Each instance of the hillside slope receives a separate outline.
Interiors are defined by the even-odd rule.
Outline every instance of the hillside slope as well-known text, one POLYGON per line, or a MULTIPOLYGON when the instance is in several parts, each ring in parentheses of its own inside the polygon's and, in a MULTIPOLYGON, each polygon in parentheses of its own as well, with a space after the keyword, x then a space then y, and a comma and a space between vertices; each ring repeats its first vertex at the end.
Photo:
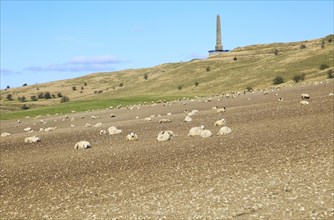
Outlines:
POLYGON ((320 71, 319 66, 326 63, 333 70, 333 34, 323 38, 301 42, 255 45, 237 48, 227 53, 210 57, 203 60, 193 60, 188 62, 168 63, 149 68, 133 69, 111 72, 94 73, 82 77, 10 89, 1 91, 1 111, 16 110, 23 104, 32 107, 59 104, 60 98, 56 97, 58 93, 68 96, 71 101, 105 100, 130 97, 144 97, 157 98, 190 96, 205 96, 234 91, 243 91, 246 87, 257 88, 264 88, 272 85, 272 81, 275 76, 281 75, 287 83, 292 83, 293 76, 297 74, 305 74, 305 81, 326 79, 328 69, 320 71), (41 99, 32 102, 29 97, 50 91, 56 98, 49 99, 41 99), (7 94, 13 95, 14 101, 6 101, 7 94), (16 99, 23 96, 28 100, 23 103, 16 99), (322 42, 325 42, 325 47, 321 48, 322 42), (307 47, 301 50, 301 45, 305 45, 307 47), (278 55, 273 54, 277 48, 278 55))

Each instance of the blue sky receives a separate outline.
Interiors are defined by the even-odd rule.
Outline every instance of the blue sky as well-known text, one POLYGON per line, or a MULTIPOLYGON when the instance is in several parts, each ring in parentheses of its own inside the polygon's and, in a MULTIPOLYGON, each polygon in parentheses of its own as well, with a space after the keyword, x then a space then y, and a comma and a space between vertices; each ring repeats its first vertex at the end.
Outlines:
POLYGON ((333 1, 188 1, 59 1, 29 1, 1 0, 1 88, 22 86, 24 83, 33 84, 77 77, 95 72, 112 71, 156 66, 163 63, 185 61, 197 58, 206 58, 209 50, 215 49, 215 39, 216 17, 219 13, 221 17, 222 39, 224 49, 231 49, 241 46, 266 43, 299 41, 319 38, 333 33, 333 1))

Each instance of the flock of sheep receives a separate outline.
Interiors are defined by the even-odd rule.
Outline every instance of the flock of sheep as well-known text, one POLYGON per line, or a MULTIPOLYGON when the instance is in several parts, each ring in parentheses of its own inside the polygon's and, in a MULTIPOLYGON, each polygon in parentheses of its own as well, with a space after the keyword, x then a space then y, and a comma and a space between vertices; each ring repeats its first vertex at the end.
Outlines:
MULTIPOLYGON (((192 127, 189 131, 188 136, 191 137, 198 136, 204 138, 208 138, 214 135, 210 130, 204 128, 204 125, 196 127, 192 127)), ((226 122, 224 118, 214 122, 214 126, 219 126, 221 127, 217 135, 227 135, 232 132, 231 128, 226 126, 226 122)), ((174 136, 178 136, 172 131, 168 130, 159 132, 157 138, 156 138, 158 142, 168 141, 174 136)), ((110 126, 107 130, 100 130, 99 135, 116 135, 122 133, 122 131, 114 126, 110 126)), ((74 149, 87 149, 91 147, 91 144, 87 141, 79 141, 74 145, 74 149)), ((195 110, 189 111, 185 110, 186 115, 183 122, 187 123, 192 121, 192 117, 199 111, 195 110)), ((40 137, 35 135, 30 137, 26 137, 24 140, 25 143, 35 143, 41 141, 40 137)), ((307 105, 309 104, 310 94, 301 94, 302 101, 299 103, 302 105, 307 105)), ((138 135, 133 132, 126 135, 126 141, 138 141, 138 135)), ((226 111, 226 107, 220 108, 216 106, 211 109, 219 113, 223 113, 226 111)), ((39 131, 43 131, 47 132, 52 131, 56 129, 56 127, 50 127, 43 129, 42 127, 39 131)), ((164 119, 159 119, 159 123, 168 123, 173 122, 169 119, 164 119)), ((28 127, 23 130, 27 133, 33 132, 32 127, 28 127)), ((102 126, 102 122, 96 123, 93 127, 98 128, 102 126)), ((5 132, 1 134, 1 137, 6 137, 12 134, 5 132)), ((151 117, 148 117, 143 119, 151 122, 151 117)), ((92 116, 91 115, 91 119, 97 119, 100 117, 92 116)), ((84 126, 89 127, 93 126, 88 123, 84 126)), ((43 124, 46 124, 46 122, 42 120, 39 121, 43 124)), ((111 113, 110 117, 115 117, 115 115, 111 113)), ((333 97, 333 92, 328 95, 333 97)), ((284 101, 280 97, 278 101, 284 101)), ((71 118, 71 122, 75 120, 74 118, 71 118)), ((19 119, 18 124, 22 122, 19 119)), ((166 115, 171 115, 171 112, 166 115)), ((65 118, 69 118, 67 115, 65 118)), ((75 127, 72 124, 71 127, 75 127)), ((117 107, 118 109, 121 107, 117 107)))

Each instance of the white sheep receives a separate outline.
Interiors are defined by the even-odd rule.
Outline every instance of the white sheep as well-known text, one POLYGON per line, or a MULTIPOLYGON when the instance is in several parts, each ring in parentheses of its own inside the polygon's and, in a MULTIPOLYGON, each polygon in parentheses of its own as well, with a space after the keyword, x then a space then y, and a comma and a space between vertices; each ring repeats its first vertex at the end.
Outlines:
POLYGON ((113 126, 109 128, 108 127, 108 131, 110 135, 118 134, 122 132, 122 130, 118 129, 114 126, 113 126))
POLYGON ((309 101, 304 100, 300 101, 300 104, 303 105, 308 105, 310 103, 308 102, 309 101))
POLYGON ((168 123, 173 122, 169 119, 161 119, 160 118, 159 123, 168 123))
POLYGON ((225 124, 226 123, 224 118, 220 119, 222 120, 217 120, 214 124, 214 126, 224 126, 225 124))
POLYGON ((283 101, 283 98, 279 98, 278 101, 281 102, 283 101))
POLYGON ((2 134, 1 132, 1 137, 6 137, 11 136, 11 134, 7 132, 3 132, 2 134))
POLYGON ((223 128, 222 126, 217 134, 218 135, 226 135, 231 133, 232 131, 229 127, 225 126, 223 126, 223 128))
POLYGON ((329 96, 334 96, 334 93, 329 93, 329 96))
POLYGON ((145 118, 144 119, 144 120, 149 121, 153 120, 150 118, 152 117, 147 117, 145 118))
POLYGON ((186 115, 191 116, 192 116, 196 114, 198 111, 199 110, 193 110, 186 115))
POLYGON ((91 148, 91 144, 89 142, 85 141, 80 141, 75 144, 74 149, 84 149, 91 148))
POLYGON ((96 124, 93 126, 97 128, 102 126, 102 123, 100 122, 96 124))
POLYGON ((173 132, 171 131, 161 131, 163 132, 159 132, 157 139, 159 142, 167 141, 171 139, 172 136, 175 136, 173 132))
POLYGON ((87 123, 86 122, 85 127, 91 127, 93 126, 89 123, 87 123))
POLYGON ((24 128, 24 131, 28 132, 32 132, 33 131, 31 127, 26 127, 28 128, 24 128))
POLYGON ((137 134, 136 134, 132 132, 126 136, 126 140, 129 141, 137 141, 138 139, 138 138, 137 134))
POLYGON ((202 130, 200 134, 201 137, 203 138, 207 138, 212 136, 212 132, 209 130, 202 130))
POLYGON ((56 125, 55 127, 49 127, 44 129, 45 133, 46 132, 52 131, 56 129, 56 125))
POLYGON ((195 127, 191 128, 188 134, 188 136, 200 136, 202 131, 203 131, 204 127, 204 125, 199 126, 201 127, 195 127))
POLYGON ((32 136, 30 137, 26 137, 24 140, 25 143, 34 143, 39 142, 42 140, 38 137, 36 136, 32 136))
POLYGON ((106 135, 107 133, 107 131, 105 130, 100 130, 99 134, 102 135, 106 135))
POLYGON ((192 118, 191 117, 187 115, 184 120, 184 122, 191 122, 192 120, 192 118))
POLYGON ((222 113, 226 111, 226 107, 222 107, 224 108, 220 108, 216 110, 218 114, 219 113, 222 113))
POLYGON ((301 93, 301 97, 304 101, 306 99, 310 99, 310 95, 308 94, 304 94, 306 93, 302 94, 301 93))

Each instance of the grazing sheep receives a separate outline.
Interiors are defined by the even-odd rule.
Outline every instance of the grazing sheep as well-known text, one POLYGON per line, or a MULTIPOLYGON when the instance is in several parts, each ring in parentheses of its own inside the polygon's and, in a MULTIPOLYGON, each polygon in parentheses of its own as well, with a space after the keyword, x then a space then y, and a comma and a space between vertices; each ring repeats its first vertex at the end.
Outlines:
POLYGON ((159 142, 166 141, 170 140, 172 136, 175 136, 173 132, 171 131, 161 131, 163 132, 159 132, 157 139, 159 142))
POLYGON ((44 131, 44 128, 40 128, 39 131, 42 132, 44 131))
POLYGON ((96 116, 92 115, 91 118, 92 119, 98 119, 99 117, 100 116, 96 116))
POLYGON ((283 98, 279 98, 278 101, 281 102, 283 101, 283 98))
POLYGON ((218 135, 224 135, 229 134, 233 131, 229 128, 230 127, 224 126, 223 127, 222 126, 217 134, 218 135))
POLYGON ((193 110, 186 115, 191 116, 192 116, 196 114, 198 111, 199 110, 193 110))
POLYGON ((138 138, 137 134, 136 134, 132 132, 126 136, 126 140, 129 141, 137 141, 138 139, 138 138))
POLYGON ((108 127, 108 131, 110 135, 118 134, 122 132, 122 130, 118 129, 114 126, 113 126, 109 128, 108 127))
POLYGON ((160 118, 159 123, 168 123, 173 122, 169 119, 161 119, 160 118))
POLYGON ((334 96, 334 93, 329 93, 329 96, 334 96))
POLYGON ((42 141, 41 140, 39 137, 35 136, 30 136, 32 137, 28 137, 24 139, 24 142, 27 143, 34 143, 42 141))
POLYGON ((74 149, 84 149, 91 148, 91 144, 89 142, 85 141, 80 141, 75 144, 74 149))
POLYGON ((310 95, 308 94, 301 94, 301 97, 304 101, 306 99, 310 99, 310 95))
POLYGON ((200 136, 202 131, 203 131, 204 127, 204 125, 199 126, 201 127, 195 127, 191 128, 188 134, 188 136, 200 136))
POLYGON ((32 128, 30 127, 26 127, 28 128, 24 128, 24 131, 29 132, 33 132, 32 128))
POLYGON ((72 124, 71 123, 70 127, 73 128, 76 126, 72 124))
POLYGON ((224 126, 225 124, 225 120, 223 117, 222 119, 215 122, 214 125, 215 126, 224 126))
POLYGON ((2 132, 4 133, 1 133, 1 137, 6 137, 11 136, 11 134, 6 132, 2 132))
POLYGON ((102 135, 106 135, 107 133, 107 131, 105 130, 100 130, 99 134, 102 135))
POLYGON ((192 118, 191 117, 187 115, 184 120, 186 122, 191 122, 192 120, 192 118))
POLYGON ((91 127, 93 126, 89 123, 87 123, 86 122, 85 127, 91 127))
POLYGON ((300 101, 300 104, 303 105, 308 105, 310 103, 308 102, 309 101, 304 100, 300 101))
POLYGON ((102 126, 102 123, 98 122, 100 123, 98 123, 93 126, 97 128, 102 126))
POLYGON ((201 137, 203 138, 207 138, 212 136, 212 132, 209 130, 202 130, 200 134, 201 137))
POLYGON ((167 112, 167 116, 171 116, 173 114, 169 112, 168 114, 167 112))
POLYGON ((216 110, 218 112, 216 113, 221 113, 226 111, 226 107, 222 107, 224 108, 220 108, 216 110))
POLYGON ((56 127, 47 127, 49 128, 45 128, 44 131, 47 132, 52 131, 56 129, 56 127))
POLYGON ((149 121, 153 120, 150 118, 152 117, 147 117, 145 118, 144 119, 144 120, 149 121))
POLYGON ((218 106, 215 106, 211 109, 214 111, 216 111, 218 108, 218 106))

